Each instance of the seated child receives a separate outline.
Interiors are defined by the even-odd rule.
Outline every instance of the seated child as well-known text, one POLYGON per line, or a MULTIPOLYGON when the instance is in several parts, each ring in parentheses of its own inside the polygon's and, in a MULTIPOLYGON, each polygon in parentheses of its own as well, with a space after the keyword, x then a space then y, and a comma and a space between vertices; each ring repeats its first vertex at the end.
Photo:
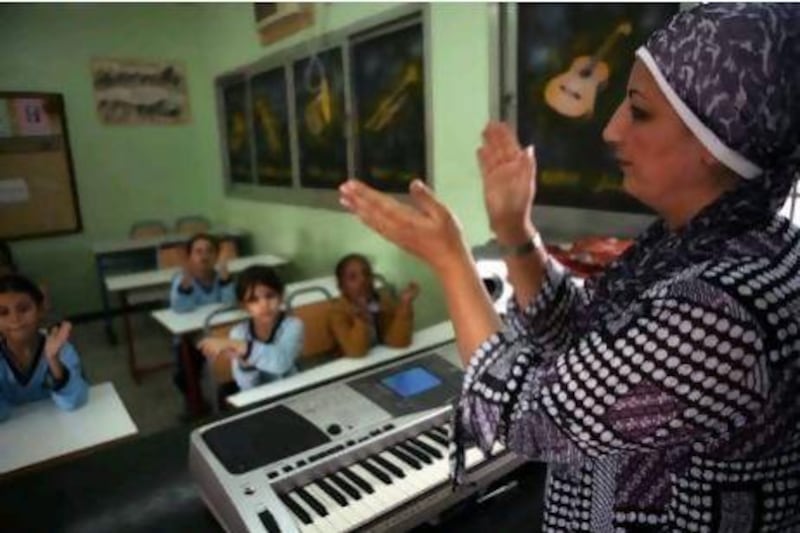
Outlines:
POLYGON ((413 301, 419 293, 418 285, 412 282, 400 293, 398 301, 387 290, 377 291, 375 287, 371 265, 362 254, 348 254, 337 263, 335 271, 341 296, 333 304, 329 320, 329 326, 342 355, 350 357, 362 357, 373 346, 380 344, 395 347, 403 347, 411 344, 413 321, 413 301))
POLYGON ((234 284, 224 261, 217 265, 219 254, 219 247, 215 238, 206 234, 196 234, 188 241, 186 247, 187 259, 182 272, 176 275, 172 283, 170 298, 170 304, 172 309, 178 312, 189 312, 202 305, 212 303, 234 303, 234 284))
POLYGON ((44 315, 44 295, 37 285, 19 274, 7 274, 0 277, 0 422, 10 417, 12 406, 50 397, 59 408, 66 410, 76 409, 87 401, 88 385, 82 375, 79 357, 75 349, 68 341, 72 326, 69 322, 63 322, 46 332, 39 329, 44 315))
POLYGON ((236 295, 240 305, 250 314, 250 319, 235 326, 230 332, 228 339, 210 337, 202 340, 198 346, 206 357, 225 357, 230 359, 234 378, 238 386, 242 390, 279 379, 296 372, 295 362, 303 346, 304 325, 298 318, 286 315, 282 309, 284 285, 274 270, 270 267, 255 265, 246 269, 239 275, 236 287, 236 295))
MULTIPOLYGON (((224 261, 217 265, 219 253, 218 243, 213 236, 205 234, 196 234, 186 244, 187 258, 182 272, 177 274, 173 280, 170 293, 170 307, 177 312, 189 312, 202 305, 213 303, 233 304, 235 300, 234 283, 224 261)), ((184 360, 180 353, 179 340, 175 340, 175 350, 177 361, 175 374, 173 378, 175 385, 183 394, 187 394, 187 371, 184 360)), ((205 361, 200 353, 192 348, 190 352, 190 360, 195 378, 199 378, 205 361)))

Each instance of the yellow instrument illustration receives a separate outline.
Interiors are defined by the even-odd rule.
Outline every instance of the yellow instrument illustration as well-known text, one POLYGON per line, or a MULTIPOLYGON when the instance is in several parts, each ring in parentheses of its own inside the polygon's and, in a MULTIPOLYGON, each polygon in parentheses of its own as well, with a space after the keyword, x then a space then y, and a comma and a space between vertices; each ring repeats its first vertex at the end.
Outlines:
POLYGON ((595 54, 591 56, 580 56, 574 59, 568 71, 561 74, 550 80, 546 86, 544 94, 545 102, 555 111, 565 116, 573 118, 589 117, 593 114, 598 90, 605 86, 610 74, 608 64, 601 60, 612 48, 620 37, 630 35, 633 26, 628 22, 622 22, 604 42, 595 54))
POLYGON ((408 100, 411 88, 415 85, 421 83, 421 66, 415 63, 412 63, 407 65, 399 82, 392 91, 380 98, 379 102, 376 109, 364 124, 365 128, 370 131, 377 132, 384 130, 392 122, 408 100))
POLYGON ((330 87, 327 78, 323 76, 320 81, 320 85, 316 95, 306 104, 304 115, 306 126, 311 133, 318 136, 331 124, 332 118, 332 109, 333 105, 330 87))
POLYGON ((232 115, 228 137, 229 150, 233 152, 239 152, 243 147, 247 139, 247 129, 244 114, 240 112, 237 112, 232 115))
POLYGON ((284 149, 283 140, 280 133, 280 124, 270 107, 267 98, 256 98, 254 108, 260 125, 266 137, 268 149, 273 155, 279 155, 284 149))

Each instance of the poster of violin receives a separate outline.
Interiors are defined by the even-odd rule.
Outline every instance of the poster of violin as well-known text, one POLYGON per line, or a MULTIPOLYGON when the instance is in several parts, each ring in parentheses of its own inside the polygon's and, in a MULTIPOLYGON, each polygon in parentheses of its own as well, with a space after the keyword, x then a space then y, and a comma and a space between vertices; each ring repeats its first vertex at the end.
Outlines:
POLYGON ((353 84, 355 91, 355 109, 357 117, 357 141, 356 176, 380 190, 393 192, 407 192, 409 183, 415 178, 424 179, 427 175, 426 168, 425 91, 422 24, 416 24, 358 42, 353 49, 353 84))
POLYGON ((298 136, 300 181, 302 187, 319 188, 335 188, 347 178, 347 143, 345 119, 344 74, 341 48, 336 47, 310 56, 294 63, 294 78, 296 113, 295 113, 298 136))
POLYGON ((665 23, 678 10, 675 4, 522 4, 518 5, 517 90, 519 100, 517 121, 520 141, 525 144, 535 143, 539 169, 537 203, 614 211, 647 212, 646 208, 623 192, 621 174, 612 155, 602 139, 602 130, 625 95, 629 72, 633 64, 635 51, 653 31, 665 23))
POLYGON ((289 120, 286 72, 283 66, 256 74, 251 80, 251 93, 252 127, 256 166, 257 183, 262 185, 292 187, 292 173, 289 131, 289 120))

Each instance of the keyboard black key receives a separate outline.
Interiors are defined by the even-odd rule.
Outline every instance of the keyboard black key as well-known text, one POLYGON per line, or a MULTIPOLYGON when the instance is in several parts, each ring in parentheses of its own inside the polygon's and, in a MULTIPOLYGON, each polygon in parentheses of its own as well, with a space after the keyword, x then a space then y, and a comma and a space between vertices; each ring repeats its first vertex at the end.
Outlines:
POLYGON ((411 441, 419 448, 425 451, 428 455, 432 456, 437 459, 442 459, 445 457, 439 450, 425 442, 419 438, 412 438, 411 441))
POLYGON ((258 514, 259 519, 260 519, 262 524, 265 528, 268 533, 282 533, 278 525, 273 516, 269 510, 265 510, 258 514))
POLYGON ((329 475, 329 478, 336 487, 343 491, 352 498, 359 501, 362 497, 356 488, 355 488, 337 473, 332 473, 334 474, 329 475))
POLYGON ((449 441, 449 435, 447 431, 443 428, 439 427, 432 427, 430 431, 434 432, 442 438, 449 441))
POLYGON ((284 504, 288 507, 293 514, 305 524, 307 525, 312 523, 312 519, 304 509, 295 502, 292 498, 287 495, 279 495, 279 497, 284 504))
POLYGON ((323 517, 327 516, 328 512, 326 508, 317 500, 303 488, 298 488, 296 492, 317 514, 323 517))
POLYGON ((401 478, 405 478, 405 473, 400 469, 393 464, 386 460, 382 457, 378 455, 370 456, 377 464, 379 466, 387 471, 391 474, 397 477, 401 478))
POLYGON ((393 479, 369 461, 365 460, 360 463, 367 471, 385 484, 389 485, 393 483, 393 479))
POLYGON ((325 480, 323 479, 318 479, 315 483, 329 496, 338 504, 343 507, 347 506, 350 504, 345 497, 341 495, 338 491, 325 480))
POLYGON ((422 466, 420 462, 410 455, 396 445, 386 451, 390 453, 406 464, 417 470, 421 470, 422 466))
POLYGON ((432 464, 433 462, 432 458, 408 441, 399 444, 399 445, 403 451, 407 452, 415 457, 419 460, 427 464, 432 464))
POLYGON ((424 433, 433 440, 445 447, 449 448, 449 442, 446 437, 442 437, 439 433, 430 430, 424 433))
POLYGON ((341 471, 344 477, 345 477, 355 485, 368 494, 373 494, 374 490, 370 484, 365 480, 354 472, 347 468, 343 468, 341 471))

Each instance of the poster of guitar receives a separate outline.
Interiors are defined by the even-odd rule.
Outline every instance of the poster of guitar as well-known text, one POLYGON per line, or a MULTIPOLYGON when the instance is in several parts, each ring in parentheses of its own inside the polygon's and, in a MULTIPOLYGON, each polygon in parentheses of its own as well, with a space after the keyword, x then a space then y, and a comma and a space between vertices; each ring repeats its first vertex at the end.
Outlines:
POLYGON ((622 191, 620 172, 602 140, 602 130, 625 94, 628 74, 633 63, 635 49, 676 11, 677 4, 518 4, 517 81, 517 122, 520 142, 535 143, 540 170, 537 203, 613 211, 646 212, 645 208, 622 191))

